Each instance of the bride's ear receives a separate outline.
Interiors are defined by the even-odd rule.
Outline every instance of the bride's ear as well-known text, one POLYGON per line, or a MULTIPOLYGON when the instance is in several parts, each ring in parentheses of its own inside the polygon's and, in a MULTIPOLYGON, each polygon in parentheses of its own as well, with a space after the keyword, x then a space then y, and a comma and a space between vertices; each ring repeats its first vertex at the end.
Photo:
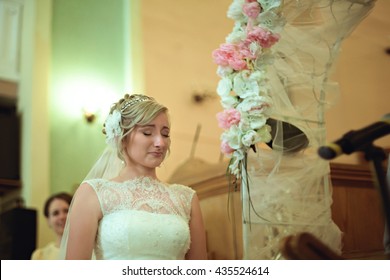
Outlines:
POLYGON ((122 150, 126 150, 125 149, 128 144, 130 137, 131 133, 127 134, 121 141, 121 146, 122 150))
POLYGON ((124 159, 124 161, 126 161, 130 158, 129 157, 127 153, 127 147, 129 143, 130 139, 130 135, 131 133, 127 134, 121 141, 121 153, 124 159))

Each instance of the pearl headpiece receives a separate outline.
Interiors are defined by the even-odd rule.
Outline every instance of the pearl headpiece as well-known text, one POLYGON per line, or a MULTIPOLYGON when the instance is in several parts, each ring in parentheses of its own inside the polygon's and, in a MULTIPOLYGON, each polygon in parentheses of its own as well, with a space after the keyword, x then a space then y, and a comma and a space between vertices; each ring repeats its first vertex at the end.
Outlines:
POLYGON ((134 105, 134 104, 149 100, 154 100, 151 97, 143 95, 138 95, 138 94, 136 95, 131 95, 129 100, 125 101, 121 109, 121 112, 123 112, 130 106, 134 105))

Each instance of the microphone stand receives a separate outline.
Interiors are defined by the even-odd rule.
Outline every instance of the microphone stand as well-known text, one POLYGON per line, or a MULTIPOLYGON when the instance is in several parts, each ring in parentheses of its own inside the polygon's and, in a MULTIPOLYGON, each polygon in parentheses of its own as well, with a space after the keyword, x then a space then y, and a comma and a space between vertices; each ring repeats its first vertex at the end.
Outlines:
MULTIPOLYGON (((369 162, 375 185, 379 192, 381 196, 384 215, 385 221, 385 227, 390 228, 390 199, 389 188, 388 183, 386 179, 386 175, 383 169, 382 161, 386 160, 386 154, 383 149, 373 145, 374 144, 370 143, 365 145, 358 150, 362 151, 365 155, 365 159, 369 162)), ((390 231, 385 229, 385 234, 387 234, 387 239, 390 240, 390 231)), ((387 254, 387 256, 390 260, 390 254, 387 254)))

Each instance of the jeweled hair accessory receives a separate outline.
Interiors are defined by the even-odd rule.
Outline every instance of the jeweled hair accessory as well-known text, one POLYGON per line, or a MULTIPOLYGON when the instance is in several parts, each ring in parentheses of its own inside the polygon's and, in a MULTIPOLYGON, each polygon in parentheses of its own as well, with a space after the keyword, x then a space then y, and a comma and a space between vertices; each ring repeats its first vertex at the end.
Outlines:
POLYGON ((121 112, 124 112, 128 107, 133 105, 137 103, 143 102, 149 100, 154 100, 150 97, 145 95, 131 95, 129 100, 125 101, 121 109, 121 112))

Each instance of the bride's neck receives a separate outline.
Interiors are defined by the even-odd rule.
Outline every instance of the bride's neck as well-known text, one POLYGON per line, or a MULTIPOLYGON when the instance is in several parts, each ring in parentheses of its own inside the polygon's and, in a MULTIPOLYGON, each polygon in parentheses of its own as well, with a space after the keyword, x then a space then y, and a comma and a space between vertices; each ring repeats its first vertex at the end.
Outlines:
POLYGON ((155 169, 150 169, 140 168, 138 169, 134 168, 126 167, 122 169, 117 178, 120 181, 125 181, 140 177, 150 177, 150 178, 158 180, 155 169))

